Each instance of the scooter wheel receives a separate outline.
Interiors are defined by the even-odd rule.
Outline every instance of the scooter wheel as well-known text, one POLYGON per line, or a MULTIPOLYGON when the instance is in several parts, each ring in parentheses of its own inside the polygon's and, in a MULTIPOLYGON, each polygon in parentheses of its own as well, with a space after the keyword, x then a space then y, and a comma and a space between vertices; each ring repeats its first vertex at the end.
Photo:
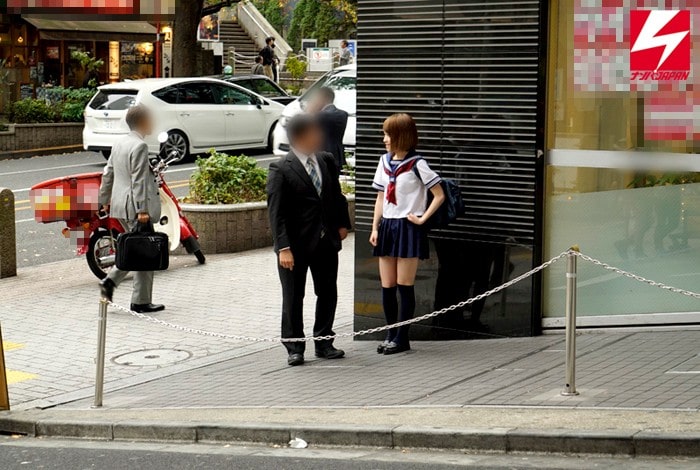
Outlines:
POLYGON ((115 238, 119 235, 115 232, 111 233, 106 230, 98 230, 90 238, 88 250, 86 254, 87 263, 90 269, 97 278, 101 280, 105 278, 113 265, 113 261, 106 262, 103 260, 98 258, 99 253, 105 250, 111 251, 108 255, 112 255, 110 246, 113 246, 115 238))
POLYGON ((205 264, 206 262, 206 258, 204 254, 203 254, 201 250, 198 250, 193 253, 197 259, 200 265, 201 264, 205 264))

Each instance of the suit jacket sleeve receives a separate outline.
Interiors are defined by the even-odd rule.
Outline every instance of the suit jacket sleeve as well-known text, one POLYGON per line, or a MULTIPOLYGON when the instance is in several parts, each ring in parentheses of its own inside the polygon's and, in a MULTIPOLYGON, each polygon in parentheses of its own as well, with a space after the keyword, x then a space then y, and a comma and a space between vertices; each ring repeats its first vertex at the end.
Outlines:
POLYGON ((331 175, 333 191, 335 211, 338 217, 339 228, 346 228, 350 231, 352 228, 352 223, 350 218, 347 199, 342 192, 342 190, 339 179, 339 169, 334 157, 330 154, 326 153, 322 155, 331 175))
POLYGON ((280 162, 275 162, 270 165, 267 184, 268 208, 271 230, 274 242, 274 247, 277 252, 283 249, 290 248, 290 243, 287 232, 287 207, 284 200, 285 181, 283 176, 279 167, 280 162))
POLYGON ((103 171, 103 172, 99 195, 99 202, 102 206, 106 206, 110 204, 112 195, 112 191, 114 179, 114 175, 113 162, 111 155, 103 171))
POLYGON ((137 214, 145 213, 149 213, 148 200, 148 184, 147 180, 154 177, 151 171, 148 158, 148 145, 144 142, 140 142, 133 150, 130 155, 130 165, 132 189, 132 195, 137 214))

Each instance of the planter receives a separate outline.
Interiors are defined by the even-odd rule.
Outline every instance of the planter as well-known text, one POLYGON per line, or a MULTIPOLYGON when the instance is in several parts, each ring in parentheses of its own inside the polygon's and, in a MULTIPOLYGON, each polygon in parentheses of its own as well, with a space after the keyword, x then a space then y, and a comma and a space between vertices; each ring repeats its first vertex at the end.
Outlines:
MULTIPOLYGON (((232 253, 272 246, 272 239, 266 202, 251 203, 228 205, 215 205, 181 204, 182 210, 198 232, 202 249, 205 254, 232 253)), ((354 220, 355 207, 354 194, 348 197, 351 220, 354 220)))
POLYGON ((0 159, 18 158, 43 154, 77 150, 82 148, 82 135, 84 123, 63 123, 9 124, 7 131, 0 131, 0 159))

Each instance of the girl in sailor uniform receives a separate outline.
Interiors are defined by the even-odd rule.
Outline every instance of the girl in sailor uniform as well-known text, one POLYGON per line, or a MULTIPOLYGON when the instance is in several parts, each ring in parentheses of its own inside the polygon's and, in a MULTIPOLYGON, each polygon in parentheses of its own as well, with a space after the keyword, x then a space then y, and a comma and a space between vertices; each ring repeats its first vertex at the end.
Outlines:
MULTIPOLYGON (((445 198, 439 176, 415 150, 418 144, 417 126, 409 114, 394 114, 383 123, 384 143, 388 153, 381 158, 372 185, 378 192, 376 201, 370 242, 374 248, 374 256, 379 257, 379 268, 382 287, 382 299, 387 325, 413 318, 416 304, 414 286, 419 260, 429 258, 429 246, 427 232, 422 225, 438 210, 445 198), (434 198, 428 207, 428 190, 434 198)), ((410 350, 408 335, 409 326, 389 330, 385 340, 377 349, 378 353, 388 355, 410 350)))

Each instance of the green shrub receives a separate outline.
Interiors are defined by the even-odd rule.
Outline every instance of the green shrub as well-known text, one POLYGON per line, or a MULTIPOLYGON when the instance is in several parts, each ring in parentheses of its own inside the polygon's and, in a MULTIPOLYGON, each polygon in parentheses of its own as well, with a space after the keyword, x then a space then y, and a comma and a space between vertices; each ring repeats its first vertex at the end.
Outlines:
POLYGON ((26 98, 12 104, 10 117, 12 122, 20 124, 41 123, 47 123, 54 122, 56 117, 56 112, 54 108, 47 104, 45 100, 26 98))
POLYGON ((299 80, 303 79, 306 74, 307 68, 307 63, 295 56, 289 56, 285 62, 285 66, 290 75, 293 80, 299 80))
POLYGON ((257 166, 257 161, 245 156, 233 156, 218 152, 213 149, 209 153, 209 158, 196 160, 197 168, 191 178, 190 185, 190 194, 187 198, 188 202, 203 204, 232 204, 262 201, 266 199, 266 189, 267 171, 257 166))

